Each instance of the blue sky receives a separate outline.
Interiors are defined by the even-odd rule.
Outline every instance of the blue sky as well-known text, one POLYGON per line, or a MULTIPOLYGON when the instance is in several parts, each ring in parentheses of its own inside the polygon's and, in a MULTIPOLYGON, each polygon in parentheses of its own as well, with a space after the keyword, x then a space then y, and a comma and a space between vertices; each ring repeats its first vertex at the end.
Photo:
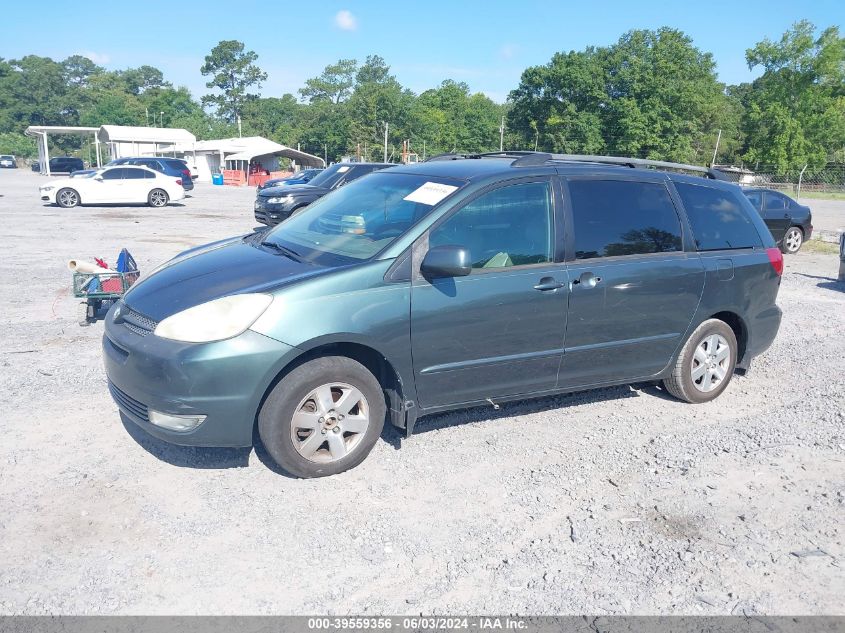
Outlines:
POLYGON ((401 83, 418 93, 448 78, 468 83, 472 90, 484 92, 497 101, 504 101, 525 67, 548 62, 553 53, 612 43, 628 29, 670 26, 685 31, 700 49, 714 53, 720 79, 728 84, 746 81, 760 74, 747 68, 744 51, 765 36, 776 40, 794 22, 806 17, 820 27, 843 24, 845 5, 842 0, 782 1, 714 1, 681 3, 613 0, 578 2, 527 0, 505 2, 466 0, 303 2, 217 2, 144 0, 137 2, 92 3, 47 0, 34 10, 35 3, 7 2, 0 17, 0 57, 10 58, 36 53, 59 60, 75 53, 86 54, 110 70, 149 64, 160 68, 171 82, 188 87, 197 97, 206 91, 199 69, 205 56, 220 39, 238 39, 259 54, 259 65, 270 74, 261 91, 266 97, 296 92, 307 78, 318 75, 324 66, 341 58, 364 59, 368 53, 384 57, 401 83))

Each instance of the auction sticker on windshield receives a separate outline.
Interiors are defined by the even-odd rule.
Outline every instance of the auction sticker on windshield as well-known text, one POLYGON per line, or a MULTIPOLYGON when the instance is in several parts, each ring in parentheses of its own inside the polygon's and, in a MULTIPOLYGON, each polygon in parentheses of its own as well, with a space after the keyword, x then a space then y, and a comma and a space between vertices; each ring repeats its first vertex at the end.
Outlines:
POLYGON ((406 196, 405 195, 404 200, 433 206, 457 189, 459 187, 432 182, 427 182, 406 196))

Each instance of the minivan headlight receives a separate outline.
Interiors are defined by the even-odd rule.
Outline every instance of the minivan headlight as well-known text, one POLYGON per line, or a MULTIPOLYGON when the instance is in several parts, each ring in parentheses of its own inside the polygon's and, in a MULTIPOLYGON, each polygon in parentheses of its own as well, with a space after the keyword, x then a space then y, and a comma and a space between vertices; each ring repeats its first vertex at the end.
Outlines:
POLYGON ((265 294, 241 294, 223 297, 179 312, 161 321, 154 330, 154 334, 159 337, 183 342, 196 343, 218 341, 239 335, 252 325, 266 310, 273 301, 273 296, 265 294))

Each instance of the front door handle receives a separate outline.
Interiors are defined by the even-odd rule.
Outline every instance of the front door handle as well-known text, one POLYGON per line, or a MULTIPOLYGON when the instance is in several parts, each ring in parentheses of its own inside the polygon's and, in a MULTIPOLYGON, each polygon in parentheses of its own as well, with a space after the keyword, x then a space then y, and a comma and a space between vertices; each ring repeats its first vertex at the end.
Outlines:
POLYGON ((565 285, 551 277, 543 277, 538 284, 534 285, 534 289, 541 291, 551 291, 556 290, 561 288, 565 285))

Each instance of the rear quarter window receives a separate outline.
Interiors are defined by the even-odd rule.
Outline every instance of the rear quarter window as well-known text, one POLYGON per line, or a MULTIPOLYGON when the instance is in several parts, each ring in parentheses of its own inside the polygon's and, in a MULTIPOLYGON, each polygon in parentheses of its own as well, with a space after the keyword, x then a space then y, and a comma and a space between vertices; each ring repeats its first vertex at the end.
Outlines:
POLYGON ((675 186, 681 198, 692 228, 697 249, 701 251, 760 247, 762 243, 759 233, 738 196, 743 194, 707 186, 676 182, 675 186))

